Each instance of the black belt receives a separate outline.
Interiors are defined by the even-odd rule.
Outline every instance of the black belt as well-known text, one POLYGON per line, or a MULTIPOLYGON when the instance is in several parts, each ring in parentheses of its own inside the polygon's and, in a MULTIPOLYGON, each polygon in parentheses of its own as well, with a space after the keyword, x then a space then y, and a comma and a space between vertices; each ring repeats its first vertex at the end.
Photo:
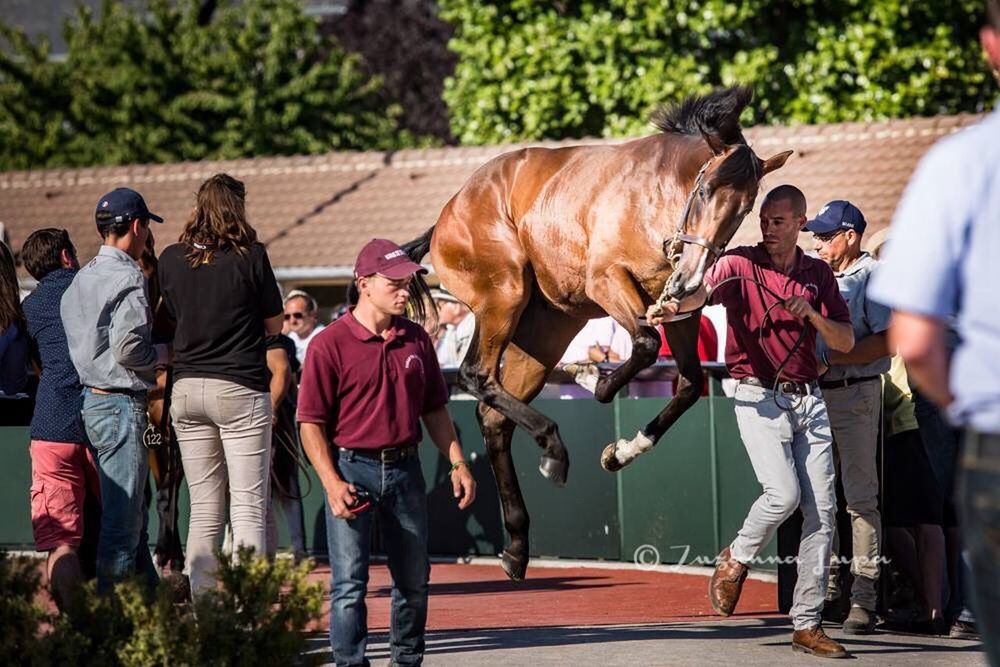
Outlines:
POLYGON ((748 376, 739 379, 739 383, 768 389, 776 389, 782 393, 789 394, 811 395, 817 392, 817 386, 815 382, 785 381, 780 381, 775 387, 775 381, 771 380, 763 379, 752 376, 748 376))
POLYGON ((382 448, 378 449, 350 448, 337 447, 340 454, 354 455, 379 461, 383 463, 394 463, 407 460, 416 457, 418 449, 416 444, 402 446, 382 448))
POLYGON ((873 380, 880 379, 880 376, 877 375, 873 376, 869 376, 852 378, 848 378, 837 380, 823 380, 819 381, 819 388, 824 389, 845 388, 859 383, 873 380))
POLYGON ((147 393, 147 390, 137 390, 118 388, 106 389, 87 386, 86 389, 91 393, 97 395, 122 395, 132 397, 146 397, 147 393))

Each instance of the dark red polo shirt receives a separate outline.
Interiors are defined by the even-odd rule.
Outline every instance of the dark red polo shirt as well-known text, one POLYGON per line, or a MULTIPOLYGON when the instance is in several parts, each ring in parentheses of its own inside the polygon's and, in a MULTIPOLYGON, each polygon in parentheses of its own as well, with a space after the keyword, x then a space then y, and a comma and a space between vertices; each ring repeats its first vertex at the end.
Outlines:
MULTIPOLYGON (((777 299, 752 282, 737 280, 723 285, 712 294, 712 303, 720 303, 726 307, 728 328, 725 355, 728 369, 733 378, 752 376, 768 380, 774 379, 777 368, 788 355, 805 327, 806 333, 804 341, 782 370, 782 379, 807 382, 817 379, 815 351, 817 331, 813 326, 793 316, 781 306, 774 307, 765 322, 764 314, 777 299)), ((704 278, 705 285, 714 286, 733 276, 749 276, 786 298, 796 295, 806 297, 810 304, 824 316, 838 322, 851 322, 849 310, 839 290, 833 273, 827 264, 797 249, 797 261, 788 275, 775 269, 765 248, 760 245, 735 248, 724 255, 709 269, 704 278)))
POLYGON ((354 318, 353 311, 344 315, 311 340, 306 358, 299 390, 297 416, 298 422, 325 423, 331 443, 346 448, 376 449, 419 443, 422 438, 419 417, 448 403, 448 391, 429 336, 419 325, 404 318, 394 317, 388 338, 375 335, 354 318))

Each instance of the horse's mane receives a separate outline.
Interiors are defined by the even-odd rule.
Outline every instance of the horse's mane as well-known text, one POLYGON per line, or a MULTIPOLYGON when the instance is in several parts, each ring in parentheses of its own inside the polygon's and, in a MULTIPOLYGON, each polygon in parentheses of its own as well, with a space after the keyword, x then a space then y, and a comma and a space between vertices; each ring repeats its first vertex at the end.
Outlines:
POLYGON ((749 86, 734 86, 727 88, 717 89, 708 94, 699 96, 691 96, 680 103, 669 107, 661 107, 652 114, 651 122, 661 131, 667 133, 698 136, 704 134, 716 135, 727 145, 746 143, 739 121, 740 114, 752 99, 753 93, 749 86))

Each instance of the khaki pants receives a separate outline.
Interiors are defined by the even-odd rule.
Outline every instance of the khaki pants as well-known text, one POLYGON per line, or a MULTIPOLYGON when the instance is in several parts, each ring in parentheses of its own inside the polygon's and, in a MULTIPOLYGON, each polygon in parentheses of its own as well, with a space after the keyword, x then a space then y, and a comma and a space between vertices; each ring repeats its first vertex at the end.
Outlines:
POLYGON ((224 379, 183 378, 174 383, 171 411, 190 495, 191 507, 186 553, 192 592, 196 594, 214 586, 215 550, 221 546, 228 502, 235 547, 242 545, 253 547, 259 555, 265 552, 265 518, 269 495, 269 473, 272 412, 269 393, 255 391, 224 379))
MULTIPOLYGON (((879 561, 881 546, 881 520, 878 505, 879 484, 876 457, 881 401, 881 378, 874 378, 849 386, 823 390, 834 438, 834 460, 843 487, 852 528, 852 552, 851 571, 854 576, 850 602, 871 611, 875 611, 877 599, 876 582, 879 575, 879 561)), ((838 552, 838 540, 835 533, 834 554, 838 552)))
POLYGON ((797 561, 797 578, 790 615, 795 631, 821 625, 826 588, 836 502, 831 436, 825 403, 819 394, 796 397, 782 397, 777 404, 770 389, 740 383, 735 394, 735 412, 741 437, 763 493, 752 505, 731 548, 732 558, 753 567, 760 552, 771 540, 780 526, 797 508, 801 509, 803 521, 797 561))

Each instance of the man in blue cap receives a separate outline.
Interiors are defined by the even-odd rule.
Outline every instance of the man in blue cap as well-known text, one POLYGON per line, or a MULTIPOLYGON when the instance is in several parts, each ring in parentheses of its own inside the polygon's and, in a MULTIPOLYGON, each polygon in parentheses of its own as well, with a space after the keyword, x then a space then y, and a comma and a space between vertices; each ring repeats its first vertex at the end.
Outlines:
MULTIPOLYGON (((842 627, 846 634, 870 634, 874 628, 881 545, 881 519, 878 503, 879 484, 876 459, 881 401, 881 375, 889 370, 890 360, 886 339, 891 311, 867 298, 867 285, 876 260, 860 248, 866 223, 861 211, 849 201, 835 200, 826 204, 805 228, 813 233, 815 251, 834 271, 839 289, 849 307, 856 345, 848 352, 835 352, 820 338, 816 350, 821 362, 820 370, 826 369, 819 381, 827 407, 834 438, 834 459, 843 487, 852 527, 852 571, 851 609, 842 627)), ((829 580, 828 602, 839 595, 836 583, 839 568, 835 568, 829 580)), ((838 541, 835 533, 833 554, 836 558, 838 541)))
POLYGON ((167 365, 167 347, 151 343, 151 317, 144 276, 136 260, 141 257, 149 232, 150 221, 163 222, 162 218, 150 212, 141 194, 128 188, 119 188, 100 198, 95 214, 97 229, 104 241, 96 257, 78 272, 61 300, 61 314, 65 326, 69 352, 83 387, 83 423, 96 455, 102 496, 102 515, 97 554, 98 591, 107 592, 115 581, 139 574, 151 588, 158 579, 148 550, 147 521, 143 498, 149 463, 141 441, 147 426, 146 391, 155 385, 155 368, 167 365))

